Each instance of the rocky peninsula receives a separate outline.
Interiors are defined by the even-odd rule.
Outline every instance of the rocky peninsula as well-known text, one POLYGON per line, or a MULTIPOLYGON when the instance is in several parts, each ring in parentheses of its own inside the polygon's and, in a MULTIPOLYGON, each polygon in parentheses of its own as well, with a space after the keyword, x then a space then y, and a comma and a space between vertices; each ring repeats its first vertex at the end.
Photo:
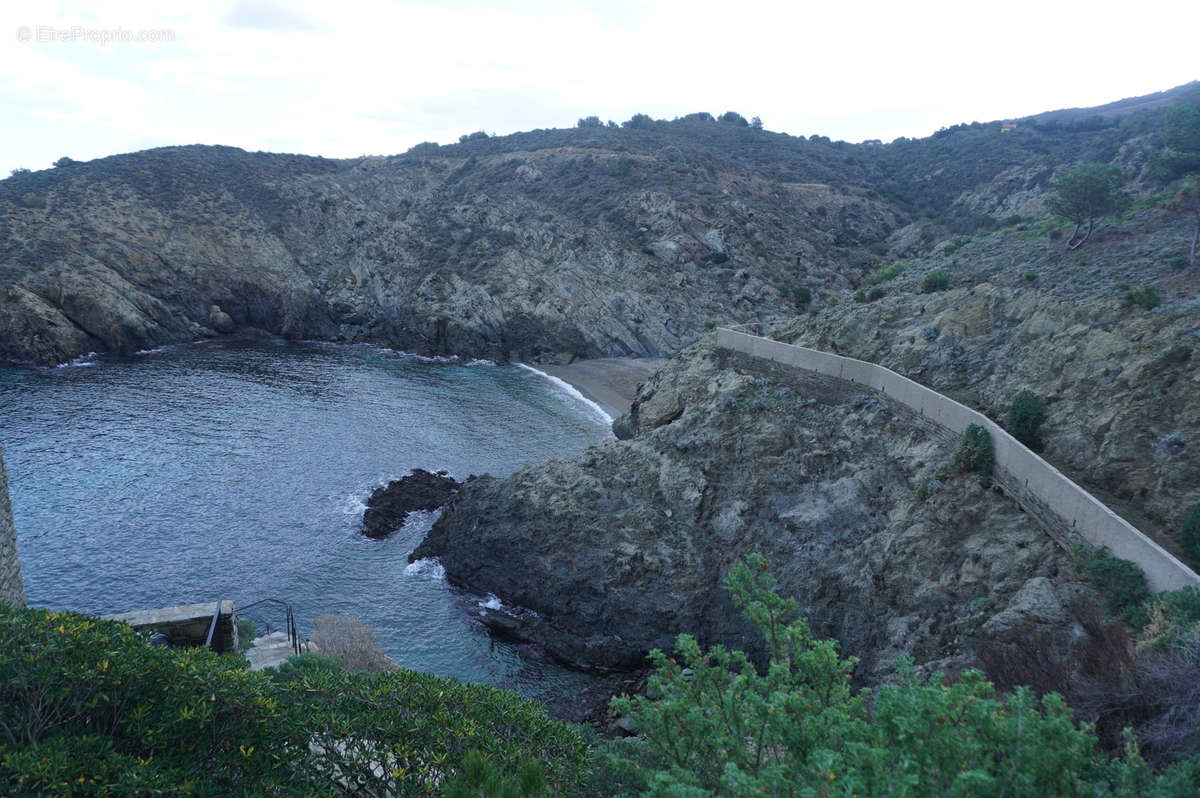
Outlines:
POLYGON ((754 550, 770 557, 785 592, 797 596, 816 634, 838 638, 845 652, 859 657, 861 678, 880 679, 902 653, 943 671, 972 665, 978 645, 1037 629, 1062 642, 1083 635, 1070 609, 1091 597, 1087 588, 1069 578, 1063 553, 1019 508, 974 478, 938 479, 939 469, 951 456, 945 446, 870 396, 830 405, 714 351, 705 339, 675 359, 641 388, 631 410, 614 425, 621 437, 570 459, 549 461, 500 480, 484 477, 472 482, 446 509, 413 557, 439 557, 452 581, 497 594, 513 606, 505 626, 508 633, 535 642, 575 667, 604 670, 637 667, 651 648, 671 649, 675 633, 691 630, 707 642, 746 648, 752 638, 719 584, 733 563, 754 550))

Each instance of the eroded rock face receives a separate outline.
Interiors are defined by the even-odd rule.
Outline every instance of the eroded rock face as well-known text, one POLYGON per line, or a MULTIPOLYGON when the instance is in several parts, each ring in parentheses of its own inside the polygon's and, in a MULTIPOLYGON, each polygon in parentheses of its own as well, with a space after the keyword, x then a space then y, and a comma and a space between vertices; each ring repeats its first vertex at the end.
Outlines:
POLYGON ((849 287, 853 278, 841 268, 847 253, 890 232, 900 217, 882 202, 826 187, 831 199, 856 209, 847 217, 815 215, 802 197, 770 192, 761 180, 744 181, 733 168, 719 190, 707 175, 680 176, 667 157, 639 157, 635 176, 609 175, 610 151, 558 146, 579 134, 564 130, 550 137, 530 135, 528 149, 513 140, 495 153, 482 144, 442 149, 437 154, 347 161, 245 152, 229 147, 169 147, 0 180, 0 357, 59 363, 87 351, 128 352, 236 329, 335 341, 380 343, 423 354, 535 361, 560 352, 575 357, 670 354, 700 335, 713 321, 748 322, 793 313, 796 305, 785 291, 801 270, 812 284, 849 287))
MULTIPOLYGON (((481 477, 450 504, 413 557, 439 556, 451 579, 533 611, 513 614, 509 633, 535 642, 575 666, 610 668, 635 667, 653 647, 671 650, 678 632, 695 632, 704 642, 754 649, 754 640, 720 584, 734 563, 754 550, 768 555, 783 592, 796 597, 816 634, 838 638, 845 653, 860 657, 859 675, 871 681, 887 673, 898 655, 909 652, 921 663, 944 668, 970 664, 986 623, 997 614, 1025 612, 1040 584, 1053 584, 1060 604, 1075 601, 1083 589, 1066 581, 1062 552, 1016 505, 974 479, 954 478, 923 503, 916 491, 950 456, 949 447, 881 400, 863 395, 832 405, 724 361, 724 356, 698 344, 645 384, 621 426, 625 440, 607 442, 573 458, 531 466, 503 480, 481 477)), ((1066 608, 1056 614, 1045 608, 1037 604, 1038 620, 1056 624, 1064 645, 1079 631, 1066 608)), ((1016 627, 997 621, 996 634, 1016 627)))
POLYGON ((1187 510, 1200 500, 1200 343, 1195 300, 1147 313, 1132 309, 1116 297, 1086 297, 1070 300, 1036 288, 984 282, 935 294, 897 294, 866 305, 839 309, 776 329, 772 335, 786 341, 875 362, 964 401, 1004 425, 1013 399, 1024 389, 1046 398, 1046 421, 1042 431, 1046 458, 1180 557, 1176 536, 1187 510))
POLYGON ((364 513, 362 531, 364 535, 374 538, 383 538, 403 526, 410 512, 421 510, 430 511, 439 508, 456 494, 461 484, 443 471, 435 474, 421 469, 415 469, 411 474, 393 481, 374 491, 367 501, 367 508, 364 513))

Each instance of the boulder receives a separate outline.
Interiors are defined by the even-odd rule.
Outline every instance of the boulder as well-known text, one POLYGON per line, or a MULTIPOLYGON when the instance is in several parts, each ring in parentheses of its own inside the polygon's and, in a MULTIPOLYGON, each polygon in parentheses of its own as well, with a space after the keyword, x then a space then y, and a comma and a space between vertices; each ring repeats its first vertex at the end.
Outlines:
POLYGON ((213 329, 220 333, 229 334, 235 331, 236 326, 231 316, 227 313, 223 311, 219 305, 214 304, 211 307, 209 315, 209 323, 213 329))

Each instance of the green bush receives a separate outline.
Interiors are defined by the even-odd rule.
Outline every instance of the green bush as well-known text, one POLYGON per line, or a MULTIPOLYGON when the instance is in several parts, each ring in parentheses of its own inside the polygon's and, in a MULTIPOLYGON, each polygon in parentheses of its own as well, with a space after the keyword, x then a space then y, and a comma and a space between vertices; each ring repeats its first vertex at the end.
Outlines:
POLYGON ((1197 503, 1191 510, 1185 519, 1181 528, 1180 537, 1181 544, 1186 554, 1193 559, 1200 560, 1200 503, 1197 503))
POLYGON ((539 798, 546 795, 545 784, 540 769, 534 761, 530 760, 521 764, 515 776, 508 776, 497 771, 485 755, 479 751, 471 751, 464 757, 463 765, 453 779, 448 781, 442 793, 445 798, 539 798))
POLYGON ((594 795, 687 796, 968 796, 1185 795, 1198 769, 1191 762, 1154 775, 1130 745, 1123 759, 1109 760, 1099 753, 1091 725, 1077 726, 1061 697, 1053 693, 1040 698, 1023 686, 1002 698, 979 671, 968 670, 952 685, 915 678, 910 660, 900 662, 900 680, 871 692, 854 692, 848 684, 855 660, 840 658, 835 642, 815 639, 797 612, 797 602, 779 597, 762 556, 752 555, 732 569, 725 583, 734 601, 765 641, 770 659, 765 669, 757 669, 744 653, 715 646, 705 652, 688 634, 678 637, 678 661, 656 651, 650 655, 654 668, 645 696, 615 699, 613 710, 633 715, 641 739, 603 744, 607 754, 593 780, 594 795))
POLYGON ((944 270, 935 270, 928 273, 924 278, 921 285, 923 292, 930 293, 945 290, 949 287, 949 276, 944 270))
POLYGON ((1139 648, 1146 647, 1161 649, 1180 648, 1180 643, 1190 638, 1195 639, 1200 637, 1200 588, 1188 586, 1174 590, 1162 592, 1148 599, 1144 605, 1148 621, 1142 632, 1139 648))
POLYGON ((619 156, 608 164, 607 173, 611 176, 618 177, 628 175, 631 170, 633 160, 627 156, 619 156))
POLYGON ((959 445, 952 458, 951 465, 956 474, 975 473, 986 477, 992 473, 994 466, 994 449, 990 433, 981 425, 969 424, 962 434, 959 445))
POLYGON ((238 648, 243 651, 253 647, 257 635, 255 622, 248 618, 239 618, 236 624, 236 631, 238 643, 238 648))
POLYGON ((178 650, 155 647, 125 625, 67 613, 0 607, 0 786, 10 786, 14 795, 120 794, 277 795, 428 795, 459 771, 469 750, 482 750, 498 773, 518 772, 526 761, 536 761, 550 791, 570 793, 583 775, 587 753, 578 731, 547 718, 543 709, 511 692, 405 671, 367 675, 326 667, 315 660, 274 677, 246 670, 243 660, 201 648, 178 650))
POLYGON ((1130 561, 1115 557, 1106 547, 1074 546, 1073 551, 1073 568, 1086 577, 1093 586, 1104 595, 1106 608, 1113 615, 1140 629, 1146 624, 1148 617, 1144 602, 1151 596, 1144 575, 1138 566, 1130 561))
POLYGON ((1135 290, 1126 290, 1124 297, 1124 302, 1128 305, 1137 305, 1145 309, 1150 310, 1158 307, 1161 303, 1161 299, 1155 286, 1151 285, 1135 290))
POLYGON ((1009 432, 1019 441, 1035 452, 1042 452, 1043 444, 1040 433, 1040 428, 1044 421, 1045 413, 1045 399, 1030 391, 1022 390, 1014 399, 1008 415, 1009 432))
POLYGON ((319 670, 338 671, 342 670, 342 664, 337 659, 313 652, 305 652, 290 657, 268 672, 271 679, 278 683, 293 681, 304 678, 309 672, 319 670))
POLYGON ((870 286, 877 285, 889 281, 899 275, 908 265, 908 261, 899 261, 881 268, 868 275, 863 281, 863 285, 870 286))
POLYGON ((94 779, 117 780, 125 793, 150 793, 164 784, 199 793, 278 792, 286 783, 306 783, 304 772, 294 773, 278 756, 282 747, 297 744, 289 714, 280 706, 266 677, 246 671, 242 659, 218 655, 205 648, 171 650, 150 645, 126 625, 68 613, 0 608, 0 784, 20 784, 24 794, 104 793, 94 779))
POLYGON ((970 243, 970 238, 964 236, 960 236, 946 245, 943 250, 944 254, 949 255, 955 253, 969 243, 970 243))

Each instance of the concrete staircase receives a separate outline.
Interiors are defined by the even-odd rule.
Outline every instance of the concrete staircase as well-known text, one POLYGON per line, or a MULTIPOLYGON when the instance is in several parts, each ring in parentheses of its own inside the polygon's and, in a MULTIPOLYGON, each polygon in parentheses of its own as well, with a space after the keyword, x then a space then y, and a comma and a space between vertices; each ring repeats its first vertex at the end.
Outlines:
POLYGON ((243 652, 250 665, 250 670, 256 671, 277 666, 295 653, 286 633, 278 631, 255 639, 252 647, 243 652))

